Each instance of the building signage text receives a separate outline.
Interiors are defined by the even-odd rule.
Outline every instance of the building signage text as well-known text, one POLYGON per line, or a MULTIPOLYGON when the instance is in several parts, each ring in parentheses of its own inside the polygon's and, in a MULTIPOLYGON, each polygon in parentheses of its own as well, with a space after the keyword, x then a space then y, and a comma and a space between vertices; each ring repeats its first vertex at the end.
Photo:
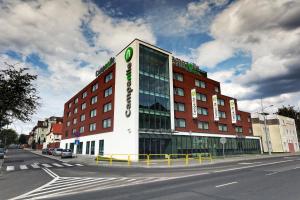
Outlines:
POLYGON ((176 66, 181 67, 187 70, 188 71, 192 72, 192 73, 207 77, 207 72, 200 70, 198 66, 197 66, 193 63, 189 63, 174 57, 172 59, 172 63, 176 66))
POLYGON ((237 121, 236 115, 235 102, 234 100, 230 100, 230 104, 231 118, 233 124, 235 124, 237 121))
POLYGON ((212 98, 213 106, 214 120, 215 121, 219 121, 219 117, 218 106, 218 100, 217 95, 213 95, 212 98))
POLYGON ((193 118, 197 118, 197 102, 196 93, 196 89, 192 89, 191 92, 192 109, 192 116, 193 118))
POLYGON ((98 70, 96 72, 96 77, 100 75, 101 74, 115 63, 115 58, 113 57, 111 57, 109 61, 103 66, 98 70))
POLYGON ((126 78, 127 80, 127 95, 126 100, 127 102, 126 109, 125 113, 126 117, 130 117, 131 113, 131 95, 133 91, 132 87, 131 86, 131 81, 132 67, 132 63, 130 62, 133 55, 133 49, 134 48, 130 47, 126 49, 124 57, 126 62, 127 62, 126 78))

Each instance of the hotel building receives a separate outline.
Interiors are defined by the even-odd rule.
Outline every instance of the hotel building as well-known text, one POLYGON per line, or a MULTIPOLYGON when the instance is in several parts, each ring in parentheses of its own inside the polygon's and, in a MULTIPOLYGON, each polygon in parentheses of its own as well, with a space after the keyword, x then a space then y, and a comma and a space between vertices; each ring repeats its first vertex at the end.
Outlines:
POLYGON ((135 39, 118 54, 96 72, 96 78, 89 84, 72 97, 64 106, 63 131, 63 138, 60 144, 62 148, 71 148, 79 154, 87 155, 134 154, 133 159, 138 160, 138 154, 157 154, 210 152, 214 155, 220 155, 222 151, 222 145, 219 138, 226 138, 225 149, 226 154, 257 153, 261 152, 260 138, 253 136, 250 113, 238 110, 237 100, 221 94, 220 83, 207 77, 207 73, 201 70, 194 64, 186 62, 172 56, 172 53, 137 39, 135 39))

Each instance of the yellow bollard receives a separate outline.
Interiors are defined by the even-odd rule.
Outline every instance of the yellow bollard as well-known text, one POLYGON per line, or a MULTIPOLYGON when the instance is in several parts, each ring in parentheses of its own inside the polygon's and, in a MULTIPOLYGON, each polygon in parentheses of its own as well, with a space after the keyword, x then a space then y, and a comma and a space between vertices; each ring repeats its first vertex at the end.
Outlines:
POLYGON ((99 156, 97 156, 96 159, 96 163, 98 166, 98 160, 99 156))
POLYGON ((171 164, 171 157, 169 153, 168 158, 168 165, 170 168, 171 164))
POLYGON ((199 157, 199 164, 202 164, 202 157, 200 152, 199 157))
POLYGON ((128 166, 130 166, 131 165, 130 154, 128 154, 128 166))
POLYGON ((147 166, 151 165, 150 164, 150 156, 151 155, 147 154, 147 166))
POLYGON ((110 159, 109 162, 111 166, 112 164, 112 155, 110 155, 110 159))
POLYGON ((188 165, 189 163, 188 158, 189 160, 188 155, 187 153, 186 155, 186 159, 185 164, 188 165))

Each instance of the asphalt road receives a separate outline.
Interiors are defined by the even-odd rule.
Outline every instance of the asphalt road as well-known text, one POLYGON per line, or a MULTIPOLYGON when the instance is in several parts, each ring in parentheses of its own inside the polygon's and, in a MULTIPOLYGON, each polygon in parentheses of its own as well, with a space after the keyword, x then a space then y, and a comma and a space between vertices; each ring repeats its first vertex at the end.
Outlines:
MULTIPOLYGON (((300 190, 298 189, 300 184, 300 156, 290 156, 286 157, 282 157, 252 160, 227 163, 222 163, 200 167, 158 169, 136 168, 119 168, 90 166, 56 167, 46 168, 9 171, 4 170, 0 179, 0 200, 19 196, 14 199, 39 199, 39 198, 60 200, 61 199, 81 199, 85 200, 102 199, 146 199, 150 200, 169 199, 175 200, 179 199, 228 200, 258 200, 262 199, 273 200, 295 200, 300 198, 300 190)), ((26 159, 24 162, 29 164, 33 162, 46 163, 50 165, 53 160, 21 150, 21 151, 11 151, 7 158, 18 160, 26 159)), ((10 162, 5 161, 3 167, 7 167, 10 162)))

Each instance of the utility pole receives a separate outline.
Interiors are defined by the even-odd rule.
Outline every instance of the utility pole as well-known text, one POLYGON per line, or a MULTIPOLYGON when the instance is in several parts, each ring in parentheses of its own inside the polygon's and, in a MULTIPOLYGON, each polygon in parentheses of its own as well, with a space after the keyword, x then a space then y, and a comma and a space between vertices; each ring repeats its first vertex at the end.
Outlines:
MULTIPOLYGON (((270 135, 268 131, 267 130, 267 120, 266 116, 270 114, 263 111, 267 108, 264 108, 262 98, 261 100, 261 113, 259 114, 263 115, 264 121, 264 129, 266 138, 268 151, 269 155, 271 155, 272 154, 271 149, 270 139, 270 135)), ((268 106, 270 107, 266 107, 268 108, 274 106, 272 105, 268 106)))

